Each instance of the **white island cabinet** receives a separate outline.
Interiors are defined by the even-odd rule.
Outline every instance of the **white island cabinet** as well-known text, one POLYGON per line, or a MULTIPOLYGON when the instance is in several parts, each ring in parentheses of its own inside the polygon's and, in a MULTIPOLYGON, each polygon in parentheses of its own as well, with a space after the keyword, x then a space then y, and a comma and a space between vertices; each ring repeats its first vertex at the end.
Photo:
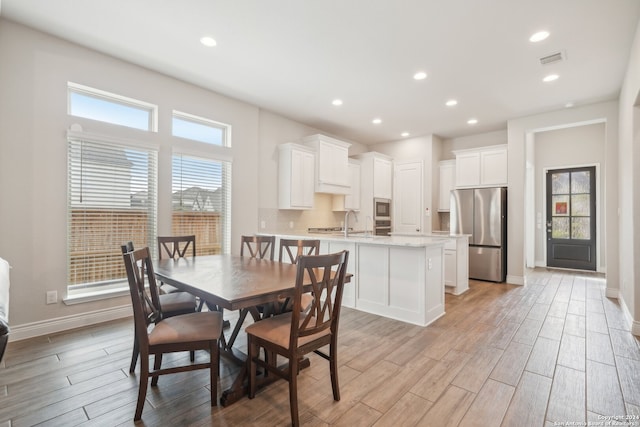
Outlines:
POLYGON ((304 236, 277 235, 278 238, 313 239, 321 239, 321 253, 333 253, 344 249, 349 250, 349 262, 347 272, 354 274, 350 283, 346 284, 343 299, 343 306, 360 310, 422 326, 428 325, 444 314, 444 239, 425 237, 380 236, 368 237, 354 235, 346 238, 342 236, 309 234, 304 236))

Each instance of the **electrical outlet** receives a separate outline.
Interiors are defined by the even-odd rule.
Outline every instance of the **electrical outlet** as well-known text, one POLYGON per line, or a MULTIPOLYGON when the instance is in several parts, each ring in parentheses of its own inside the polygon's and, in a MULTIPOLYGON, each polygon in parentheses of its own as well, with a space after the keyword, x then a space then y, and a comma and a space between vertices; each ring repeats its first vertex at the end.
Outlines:
POLYGON ((47 291, 46 294, 46 304, 53 304, 57 303, 57 291, 47 291))
POLYGON ((432 260, 430 257, 428 260, 428 270, 432 270, 433 265, 432 260))
POLYGON ((260 223, 260 225, 261 229, 265 229, 266 227, 266 223, 263 219, 260 223))
POLYGON ((291 221, 289 223, 289 228, 292 229, 294 228, 294 223, 295 222, 291 221))

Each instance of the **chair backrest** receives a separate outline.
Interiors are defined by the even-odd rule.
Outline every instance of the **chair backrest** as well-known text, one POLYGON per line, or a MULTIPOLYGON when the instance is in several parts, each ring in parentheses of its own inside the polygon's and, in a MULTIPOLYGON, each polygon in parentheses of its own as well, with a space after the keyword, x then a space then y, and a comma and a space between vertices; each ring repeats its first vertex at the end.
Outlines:
POLYGON ((283 253, 288 254, 288 263, 296 264, 297 258, 303 255, 319 255, 320 247, 320 240, 312 239, 305 239, 301 240, 291 239, 280 239, 279 257, 279 261, 283 263, 283 253), (295 255, 291 248, 296 248, 295 255))
POLYGON ((147 329, 150 324, 158 322, 162 317, 162 313, 160 307, 158 290, 150 252, 148 247, 124 253, 123 258, 127 275, 134 314, 134 319, 136 335, 139 343, 148 343, 147 329), (150 297, 145 288, 145 281, 147 281, 150 295, 150 297))
POLYGON ((295 292, 293 302, 290 344, 290 348, 297 348, 298 338, 314 334, 330 328, 333 335, 337 332, 349 251, 342 251, 334 254, 311 256, 302 256, 298 258, 295 292), (302 295, 306 291, 302 288, 306 284, 312 284, 311 292, 314 298, 309 308, 302 312, 302 295))
POLYGON ((186 236, 157 236, 158 248, 158 255, 159 259, 163 259, 163 255, 169 258, 182 258, 186 256, 196 257, 196 239, 195 235, 188 235, 186 236), (191 255, 186 253, 191 246, 191 255))
POLYGON ((254 258, 274 260, 274 256, 275 236, 256 236, 241 236, 241 243, 240 256, 244 256, 245 247, 248 249, 250 258, 254 258), (266 256, 269 251, 269 257, 266 256))

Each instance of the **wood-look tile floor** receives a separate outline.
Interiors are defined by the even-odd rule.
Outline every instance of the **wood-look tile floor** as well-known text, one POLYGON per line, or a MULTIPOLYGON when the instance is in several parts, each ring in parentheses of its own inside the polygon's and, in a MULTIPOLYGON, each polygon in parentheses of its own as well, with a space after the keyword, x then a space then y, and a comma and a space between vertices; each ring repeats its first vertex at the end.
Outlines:
MULTIPOLYGON (((446 315, 430 326, 424 328, 344 308, 340 327, 339 374, 342 401, 333 402, 327 362, 312 354, 311 367, 301 372, 299 383, 300 416, 302 425, 393 426, 521 426, 588 425, 606 425, 604 417, 630 417, 617 425, 640 426, 640 341, 632 335, 617 301, 604 297, 604 283, 597 276, 538 270, 529 272, 526 287, 472 281, 469 292, 457 297, 446 295, 446 315)), ((137 374, 128 375, 133 330, 131 318, 68 332, 10 343, 0 370, 0 426, 132 425, 138 386, 137 374)), ((149 388, 143 416, 143 425, 243 426, 248 425, 277 426, 290 424, 287 383, 280 381, 260 391, 253 401, 246 398, 226 408, 210 406, 208 376, 204 370, 161 377, 158 388, 149 388)), ((219 390, 227 388, 237 368, 223 362, 219 390)), ((185 353, 166 360, 183 361, 189 356, 185 353)), ((196 356, 205 361, 209 354, 203 353, 196 356)))

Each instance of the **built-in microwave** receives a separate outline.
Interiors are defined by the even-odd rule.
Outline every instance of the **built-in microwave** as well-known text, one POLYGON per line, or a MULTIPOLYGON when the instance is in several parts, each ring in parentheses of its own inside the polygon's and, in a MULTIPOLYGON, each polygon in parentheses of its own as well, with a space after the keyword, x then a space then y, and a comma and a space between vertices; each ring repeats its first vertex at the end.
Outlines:
POLYGON ((391 216, 391 199, 386 199, 374 198, 374 220, 390 220, 391 216))

